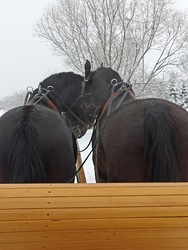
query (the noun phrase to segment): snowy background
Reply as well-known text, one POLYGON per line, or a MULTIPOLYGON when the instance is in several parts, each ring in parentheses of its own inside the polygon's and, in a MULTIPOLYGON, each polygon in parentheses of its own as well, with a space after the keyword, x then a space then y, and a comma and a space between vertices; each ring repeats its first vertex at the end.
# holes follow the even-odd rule
MULTIPOLYGON (((87 160, 84 165, 84 169, 86 177, 87 183, 95 183, 94 170, 94 169, 92 161, 92 153, 89 158, 87 160)), ((88 132, 80 139, 78 141, 80 149, 81 150, 85 149, 85 148, 88 144, 90 140, 92 134, 92 130, 88 130, 88 132)), ((82 162, 86 159, 91 150, 91 145, 83 152, 81 152, 82 162)), ((5 112, 4 110, 0 110, 0 116, 5 112)))

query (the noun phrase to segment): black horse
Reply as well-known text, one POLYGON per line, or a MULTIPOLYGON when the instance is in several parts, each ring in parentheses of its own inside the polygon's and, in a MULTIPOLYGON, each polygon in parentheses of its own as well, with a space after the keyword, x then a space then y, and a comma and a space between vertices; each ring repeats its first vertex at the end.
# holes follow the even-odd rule
POLYGON ((101 67, 91 73, 90 68, 90 64, 87 60, 85 73, 88 81, 85 91, 91 94, 90 104, 87 111, 88 117, 91 117, 90 126, 94 121, 97 113, 96 123, 94 128, 93 141, 94 152, 93 157, 97 182, 165 182, 188 181, 188 116, 187 111, 177 105, 165 100, 156 98, 135 100, 133 91, 130 85, 123 82, 119 74, 110 68, 101 67))
POLYGON ((44 105, 56 110, 64 115, 71 128, 75 134, 76 137, 79 138, 83 136, 87 131, 88 127, 82 120, 86 120, 85 114, 85 110, 87 106, 88 97, 85 93, 85 86, 84 77, 78 74, 71 72, 61 72, 63 73, 54 74, 50 76, 44 80, 39 84, 39 87, 34 90, 29 98, 30 99, 25 101, 31 103, 36 103, 36 94, 38 98, 42 94, 43 101, 44 105))
POLYGON ((76 144, 75 139, 71 130, 67 125, 65 119, 58 113, 48 108, 38 105, 30 105, 24 106, 17 107, 8 111, 2 116, 0 118, 0 183, 49 183, 74 182, 76 170, 76 144))
POLYGON ((76 138, 69 125, 66 119, 70 119, 71 124, 78 125, 80 138, 86 132, 87 126, 81 121, 83 109, 85 102, 85 98, 82 94, 84 86, 83 82, 84 78, 71 72, 55 74, 51 76, 42 82, 38 88, 30 96, 29 101, 25 100, 25 105, 10 110, 0 117, 0 183, 50 183, 74 182, 76 171, 77 145, 76 138))

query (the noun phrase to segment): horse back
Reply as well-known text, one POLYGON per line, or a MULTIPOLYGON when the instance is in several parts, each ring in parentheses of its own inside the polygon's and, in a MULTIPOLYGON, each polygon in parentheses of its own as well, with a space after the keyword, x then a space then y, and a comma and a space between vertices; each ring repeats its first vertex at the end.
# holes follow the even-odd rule
POLYGON ((98 158, 99 162, 104 162, 107 164, 100 168, 107 169, 105 178, 109 181, 127 182, 128 181, 188 181, 188 159, 187 155, 188 145, 188 134, 187 130, 188 122, 188 118, 187 111, 177 105, 161 99, 144 99, 142 100, 138 100, 128 103, 117 110, 101 123, 99 139, 99 145, 98 149, 101 154, 98 158), (161 173, 161 167, 163 170, 163 165, 166 169, 162 175, 161 173), (153 168, 149 165, 152 160, 153 168), (158 159, 158 165, 154 164, 158 159), (169 169, 165 167, 169 164, 169 169), (167 153, 168 155, 167 159, 165 158, 167 153))
POLYGON ((6 181, 5 175, 10 177, 9 182, 67 182, 75 175, 75 155, 73 143, 74 142, 71 130, 70 129, 61 115, 47 108, 37 105, 33 105, 29 106, 23 106, 12 109, 3 115, 0 119, 0 164, 1 182, 6 181), (21 176, 18 172, 25 173, 20 179, 16 177, 13 178, 13 173, 11 170, 10 163, 14 163, 15 176, 21 176), (36 173, 32 176, 32 170, 36 173), (40 175, 38 171, 42 172, 40 175))

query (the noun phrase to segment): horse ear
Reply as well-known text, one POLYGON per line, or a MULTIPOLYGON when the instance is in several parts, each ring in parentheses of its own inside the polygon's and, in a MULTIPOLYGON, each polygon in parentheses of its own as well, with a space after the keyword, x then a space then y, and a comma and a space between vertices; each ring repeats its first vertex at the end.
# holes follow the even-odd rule
POLYGON ((101 64, 101 67, 103 67, 103 61, 101 64))
POLYGON ((89 60, 86 60, 86 62, 84 66, 85 68, 85 80, 87 80, 91 72, 91 65, 89 60))

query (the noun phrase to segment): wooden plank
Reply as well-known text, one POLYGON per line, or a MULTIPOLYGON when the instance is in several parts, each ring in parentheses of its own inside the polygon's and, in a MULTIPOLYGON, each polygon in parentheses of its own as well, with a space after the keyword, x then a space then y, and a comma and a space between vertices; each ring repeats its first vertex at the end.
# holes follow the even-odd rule
POLYGON ((102 230, 135 229, 152 229, 183 228, 188 228, 188 217, 181 217, 179 218, 174 217, 170 218, 119 218, 113 219, 115 218, 105 219, 76 219, 72 220, 71 218, 64 220, 48 220, 14 221, 0 221, 0 233, 11 232, 22 232, 27 231, 25 232, 38 231, 55 231, 53 230, 60 231, 70 231, 75 229, 80 230, 102 230))
POLYGON ((123 249, 128 250, 174 250, 188 250, 188 183, 132 183, 130 184, 40 184, 16 184, 12 185, 4 184, 0 185, 0 249, 4 250, 41 249, 56 249, 108 250, 119 250, 123 249))
POLYGON ((109 208, 118 207, 133 207, 137 206, 141 207, 168 206, 188 206, 188 195, 176 195, 172 196, 123 196, 120 198, 115 196, 107 197, 55 197, 57 198, 51 197, 25 198, 0 198, 0 209, 13 209, 48 208, 81 208, 88 207, 86 208, 95 207, 111 207, 109 208))
POLYGON ((95 197, 106 196, 110 196, 117 195, 115 196, 133 195, 137 196, 144 195, 174 195, 178 194, 183 195, 183 194, 188 195, 188 183, 181 183, 178 186, 177 183, 171 183, 170 185, 168 182, 166 187, 164 184, 150 184, 150 183, 143 185, 145 186, 136 184, 27 184, 0 184, 0 197, 40 197, 38 196, 47 197, 52 197, 63 196, 67 197, 72 196, 90 196, 95 197))
POLYGON ((167 206, 162 207, 146 207, 135 207, 113 208, 107 208, 109 207, 101 208, 73 208, 41 209, 16 209, 0 210, 0 221, 11 221, 34 220, 59 220, 66 219, 70 217, 73 219, 85 219, 94 218, 92 219, 102 218, 106 219, 111 218, 142 218, 169 217, 188 217, 188 206, 172 206, 174 207, 167 206))
POLYGON ((188 229, 183 228, 178 230, 174 229, 161 230, 153 229, 145 229, 111 230, 86 230, 80 231, 76 230, 70 231, 49 231, 43 232, 45 231, 33 232, 20 232, 0 233, 0 244, 19 243, 45 242, 53 242, 66 241, 64 242, 71 241, 95 241, 100 240, 106 241, 111 240, 132 239, 136 240, 137 239, 154 239, 158 240, 169 239, 173 238, 180 239, 188 238, 188 229))
POLYGON ((95 183, 83 184, 77 183, 79 184, 75 184, 51 183, 36 183, 8 184, 0 184, 0 188, 12 189, 13 188, 20 189, 33 188, 31 189, 45 188, 43 189, 47 188, 47 189, 51 187, 62 188, 71 188, 71 190, 75 186, 82 188, 84 187, 91 188, 92 190, 93 187, 98 188, 104 187, 105 188, 110 188, 108 187, 115 188, 121 188, 119 187, 126 188, 131 188, 135 187, 143 189, 143 188, 162 187, 187 187, 188 185, 188 183, 186 182, 143 182, 145 183, 140 182, 135 183, 129 182, 131 183, 95 183))
POLYGON ((1 249, 6 250, 20 250, 24 249, 31 250, 35 249, 40 250, 44 249, 51 250, 63 250, 61 249, 71 250, 75 249, 80 250, 121 250, 125 249, 138 250, 156 250, 171 250, 176 249, 181 250, 187 250, 188 248, 187 240, 185 239, 165 239, 162 241, 156 241, 156 239, 139 239, 135 240, 129 239, 122 240, 123 239, 116 241, 109 240, 108 242, 106 241, 81 241, 53 242, 43 243, 45 242, 29 243, 7 244, 2 244, 0 245, 1 249))

